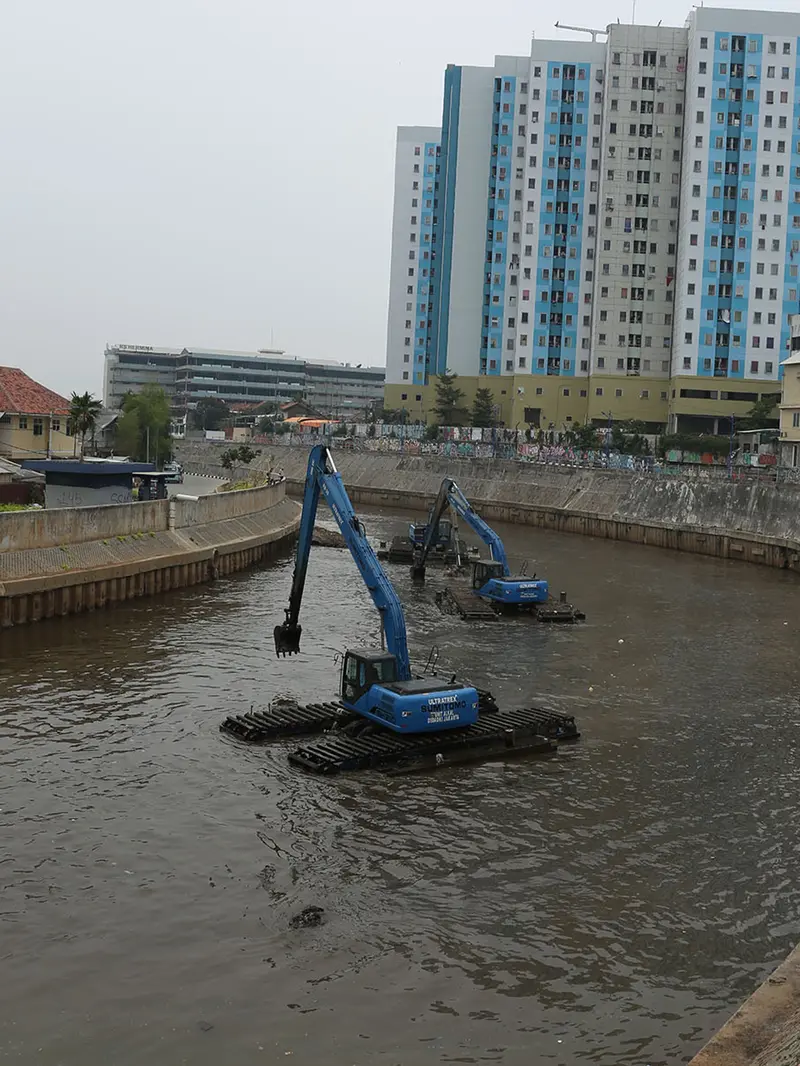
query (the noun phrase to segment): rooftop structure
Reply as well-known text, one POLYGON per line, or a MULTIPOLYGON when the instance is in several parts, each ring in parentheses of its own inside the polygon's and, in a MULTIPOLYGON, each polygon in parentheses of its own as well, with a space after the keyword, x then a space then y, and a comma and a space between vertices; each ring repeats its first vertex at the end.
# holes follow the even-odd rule
POLYGON ((69 400, 37 382, 19 368, 0 366, 0 411, 33 415, 68 414, 70 407, 69 400))
POLYGON ((49 508, 99 506, 133 502, 134 478, 143 479, 148 488, 145 494, 140 493, 139 499, 163 498, 167 495, 165 485, 166 474, 156 472, 153 464, 119 461, 91 461, 25 460, 22 465, 24 469, 41 473, 45 475, 45 506, 49 508))

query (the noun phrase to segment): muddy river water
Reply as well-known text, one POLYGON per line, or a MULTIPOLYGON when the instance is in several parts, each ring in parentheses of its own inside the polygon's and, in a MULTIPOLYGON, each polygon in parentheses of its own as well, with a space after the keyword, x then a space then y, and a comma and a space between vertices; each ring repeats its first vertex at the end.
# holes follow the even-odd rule
MULTIPOLYGON (((102 613, 2 633, 0 647, 0 1061, 71 1066, 292 1063, 296 1066, 419 1066, 436 1063, 670 1065, 686 1060, 800 938, 798 859, 800 668, 797 575, 621 544, 501 527, 514 563, 524 558, 587 611, 584 626, 554 630, 518 620, 475 627, 441 615, 432 602, 436 573, 424 590, 413 589, 403 569, 391 570, 406 604, 412 655, 424 660, 432 643, 455 670, 492 689, 502 706, 541 700, 576 713, 584 739, 552 760, 491 763, 399 779, 367 774, 317 780, 288 769, 283 747, 249 749, 219 735, 221 717, 285 691, 306 699, 334 695, 336 650, 374 639, 377 618, 348 553, 325 548, 312 551, 300 658, 276 661, 270 637, 288 595, 291 561, 102 613), (291 928, 290 919, 308 905, 324 907, 326 922, 317 928, 291 928)), ((375 537, 402 529, 404 515, 363 513, 375 537)))

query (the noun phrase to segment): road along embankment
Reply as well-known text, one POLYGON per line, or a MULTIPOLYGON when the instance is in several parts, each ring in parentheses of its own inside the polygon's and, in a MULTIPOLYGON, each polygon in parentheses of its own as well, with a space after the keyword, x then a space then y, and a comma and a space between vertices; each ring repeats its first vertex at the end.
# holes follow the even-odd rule
POLYGON ((125 600, 204 582, 272 557, 291 543, 298 529, 300 510, 296 502, 285 498, 285 484, 204 496, 108 506, 0 513, 0 628, 100 608, 125 600))
MULTIPOLYGON (((424 510, 433 502, 443 476, 453 476, 485 519, 519 523, 557 532, 576 533, 800 571, 800 486, 689 477, 638 475, 622 471, 548 466, 507 460, 446 458, 334 449, 334 457, 353 502, 373 506, 424 510)), ((300 495, 309 452, 300 447, 265 448, 250 469, 265 470, 277 465, 285 474, 288 494, 300 495)), ((218 463, 223 447, 194 442, 182 444, 179 457, 189 470, 214 474, 225 470, 218 463)), ((236 471, 235 476, 246 476, 247 471, 236 471)))

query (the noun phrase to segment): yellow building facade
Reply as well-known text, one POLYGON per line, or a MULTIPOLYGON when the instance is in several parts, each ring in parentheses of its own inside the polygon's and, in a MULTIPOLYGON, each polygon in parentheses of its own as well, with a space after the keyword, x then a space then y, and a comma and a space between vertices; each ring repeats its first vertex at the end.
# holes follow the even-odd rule
MULTIPOLYGON (((679 416, 688 416, 703 423, 699 431, 715 433, 718 421, 725 433, 730 416, 742 419, 761 395, 776 394, 775 382, 736 381, 683 376, 671 379, 667 378, 594 374, 584 378, 545 377, 522 374, 511 376, 458 376, 455 383, 464 392, 464 406, 470 411, 478 388, 491 389, 498 423, 507 428, 526 428, 530 425, 560 433, 574 425, 605 422, 610 415, 614 421, 639 421, 647 423, 649 432, 673 431, 679 416)), ((386 384, 385 405, 387 409, 407 410, 409 422, 434 422, 437 377, 431 377, 428 385, 386 384)))
POLYGON ((790 342, 792 353, 783 363, 783 372, 780 409, 780 459, 782 464, 795 467, 800 466, 800 315, 791 315, 789 319, 791 332, 790 342))
POLYGON ((68 433, 68 420, 66 415, 56 415, 10 414, 6 413, 0 419, 0 455, 15 461, 26 459, 71 457, 76 455, 79 444, 74 436, 68 433))

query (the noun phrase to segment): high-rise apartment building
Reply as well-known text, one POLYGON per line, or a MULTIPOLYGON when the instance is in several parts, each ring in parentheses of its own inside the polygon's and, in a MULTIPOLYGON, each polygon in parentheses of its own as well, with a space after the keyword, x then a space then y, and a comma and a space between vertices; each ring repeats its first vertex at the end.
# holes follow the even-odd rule
POLYGON ((760 394, 779 392, 780 361, 787 355, 788 314, 797 310, 800 255, 800 15, 695 7, 683 28, 610 25, 603 41, 533 41, 529 57, 496 57, 493 68, 447 67, 441 130, 403 128, 398 138, 387 364, 386 405, 421 413, 432 407, 435 377, 447 370, 458 372, 469 400, 479 386, 492 389, 498 413, 509 426, 534 423, 557 430, 583 420, 639 419, 650 427, 711 431, 746 411, 760 394))
POLYGON ((387 348, 396 354, 396 359, 401 366, 400 379, 422 385, 430 372, 426 357, 429 350, 431 314, 429 280, 434 246, 432 242, 435 215, 434 200, 438 198, 433 187, 438 183, 440 129, 431 127, 400 127, 397 134, 394 200, 395 207, 392 234, 391 271, 392 282, 389 301, 387 348))

